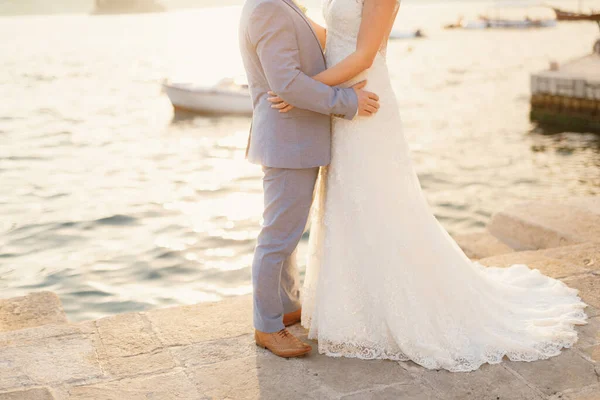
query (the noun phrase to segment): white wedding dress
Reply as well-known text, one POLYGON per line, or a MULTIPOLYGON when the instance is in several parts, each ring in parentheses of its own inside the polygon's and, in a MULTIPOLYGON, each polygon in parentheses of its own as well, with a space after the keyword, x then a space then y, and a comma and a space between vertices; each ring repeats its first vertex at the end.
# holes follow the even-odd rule
MULTIPOLYGON (((318 180, 309 243, 309 257, 303 291, 302 325, 309 330, 309 338, 318 340, 318 352, 329 355, 374 359, 411 360, 427 368, 454 371, 472 371, 487 363, 499 363, 505 355, 511 360, 532 361, 558 355, 562 347, 570 347, 578 340, 574 325, 586 323, 585 305, 577 295, 577 291, 524 265, 514 265, 508 268, 485 267, 470 260, 438 222, 423 195, 402 130, 398 108, 386 66, 385 43, 370 69, 347 85, 368 79, 367 89, 380 95, 381 108, 374 117, 352 120, 334 119, 332 158, 330 166, 322 169, 318 180)), ((324 13, 328 28, 326 58, 329 66, 336 64, 354 51, 361 20, 362 0, 324 0, 324 13)))

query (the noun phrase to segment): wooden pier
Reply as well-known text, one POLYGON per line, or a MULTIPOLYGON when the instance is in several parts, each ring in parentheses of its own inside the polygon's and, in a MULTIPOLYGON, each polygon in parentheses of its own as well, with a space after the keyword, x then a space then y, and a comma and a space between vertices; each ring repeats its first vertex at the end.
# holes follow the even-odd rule
POLYGON ((600 132, 600 54, 595 52, 589 55, 566 63, 555 68, 531 75, 531 111, 530 116, 531 120, 552 128, 585 132, 600 132))

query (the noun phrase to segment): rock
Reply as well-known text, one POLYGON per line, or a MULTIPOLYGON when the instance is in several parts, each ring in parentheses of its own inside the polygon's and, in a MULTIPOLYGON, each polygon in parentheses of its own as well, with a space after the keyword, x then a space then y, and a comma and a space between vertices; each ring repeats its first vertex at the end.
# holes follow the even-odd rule
POLYGON ((4 332, 49 324, 66 323, 68 322, 59 298, 56 294, 48 291, 35 292, 25 296, 0 300, 0 332, 4 332))
POLYGON ((514 250, 486 231, 476 233, 452 236, 454 239, 469 258, 474 259, 480 259, 486 257, 513 252, 514 250))
POLYGON ((542 201, 528 202, 514 205, 494 215, 488 226, 490 233, 512 248, 519 250, 540 249, 580 243, 597 240, 600 236, 600 197, 585 197, 559 201, 542 201))

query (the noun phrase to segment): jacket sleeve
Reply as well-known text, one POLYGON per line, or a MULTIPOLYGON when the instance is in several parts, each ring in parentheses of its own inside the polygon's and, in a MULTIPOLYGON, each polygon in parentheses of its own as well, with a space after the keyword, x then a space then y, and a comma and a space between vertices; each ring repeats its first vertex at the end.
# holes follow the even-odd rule
POLYGON ((331 87, 313 79, 300 70, 300 57, 297 39, 292 19, 282 8, 285 5, 267 1, 260 4, 254 9, 249 19, 248 30, 248 36, 255 49, 264 71, 270 88, 286 102, 300 109, 305 109, 328 115, 334 114, 350 120, 354 118, 358 109, 358 100, 356 94, 352 88, 345 88, 331 87))

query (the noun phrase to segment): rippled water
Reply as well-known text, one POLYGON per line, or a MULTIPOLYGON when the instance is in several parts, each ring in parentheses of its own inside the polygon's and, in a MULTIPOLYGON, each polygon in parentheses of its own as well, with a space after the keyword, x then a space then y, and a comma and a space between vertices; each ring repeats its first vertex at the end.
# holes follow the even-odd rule
MULTIPOLYGON (((4 298, 39 290, 57 291, 71 320, 84 320, 121 312, 213 300, 250 292, 250 262, 262 212, 261 170, 243 159, 250 119, 174 116, 168 100, 160 91, 160 81, 167 77, 214 81, 222 75, 236 75, 242 72, 235 40, 239 7, 170 12, 150 15, 97 16, 79 15, 5 17, 0 19, 0 88, 0 289, 4 298)), ((425 193, 441 223, 453 234, 482 229, 493 213, 516 201, 600 193, 600 139, 589 134, 542 134, 528 122, 529 73, 547 67, 549 60, 564 60, 588 53, 599 30, 589 23, 562 24, 553 29, 525 31, 444 31, 439 28, 459 15, 474 16, 485 7, 474 3, 408 4, 402 8, 397 27, 424 28, 429 39, 391 42, 388 57, 404 121, 404 127, 425 193)))

